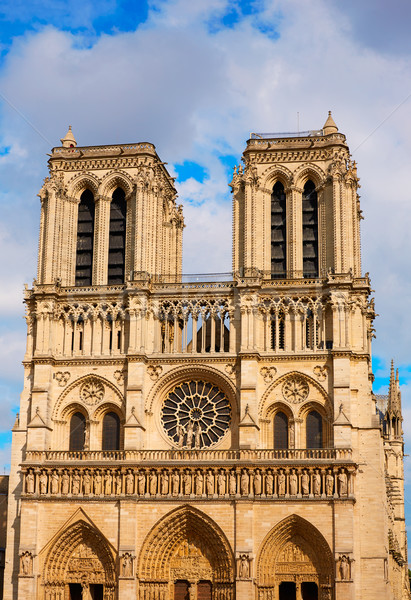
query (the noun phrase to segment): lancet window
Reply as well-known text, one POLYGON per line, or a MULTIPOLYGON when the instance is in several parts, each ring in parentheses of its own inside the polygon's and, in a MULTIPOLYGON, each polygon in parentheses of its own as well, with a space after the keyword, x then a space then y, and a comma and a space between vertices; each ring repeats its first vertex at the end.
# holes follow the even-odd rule
POLYGON ((286 196, 282 182, 277 182, 274 186, 271 198, 271 278, 286 278, 286 196))
POLYGON ((77 412, 72 415, 70 422, 70 430, 69 451, 83 451, 84 449, 86 428, 86 420, 84 414, 77 412))
POLYGON ((75 286, 84 286, 91 285, 92 281, 93 261, 94 229, 95 207, 93 193, 87 189, 82 193, 78 207, 77 240, 76 261, 75 286))
POLYGON ((318 277, 319 272, 318 269, 318 208, 317 193, 313 182, 310 180, 305 184, 302 197, 303 237, 303 277, 318 277))
POLYGON ((125 277, 125 252, 126 230, 126 220, 127 206, 124 192, 121 188, 117 188, 113 194, 110 209, 109 251, 108 262, 108 284, 111 285, 124 283, 125 277))
POLYGON ((286 414, 280 411, 275 414, 274 421, 274 449, 288 449, 289 445, 288 440, 288 418, 286 414))
POLYGON ((314 411, 309 412, 306 419, 306 447, 311 449, 322 448, 323 446, 323 426, 322 417, 317 411, 313 410, 314 411))
POLYGON ((113 412, 109 412, 104 416, 103 421, 102 444, 102 450, 120 450, 120 420, 117 414, 113 412))

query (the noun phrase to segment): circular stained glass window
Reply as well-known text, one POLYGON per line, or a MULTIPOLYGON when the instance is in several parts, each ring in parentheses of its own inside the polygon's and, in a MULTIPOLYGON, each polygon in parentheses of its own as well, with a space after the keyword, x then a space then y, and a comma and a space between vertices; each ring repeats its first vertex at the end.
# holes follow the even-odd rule
POLYGON ((224 393, 216 386, 210 383, 202 381, 189 381, 178 385, 165 398, 161 411, 161 421, 166 432, 171 441, 179 447, 189 449, 210 447, 216 444, 225 434, 229 427, 231 418, 231 409, 230 404, 224 393))

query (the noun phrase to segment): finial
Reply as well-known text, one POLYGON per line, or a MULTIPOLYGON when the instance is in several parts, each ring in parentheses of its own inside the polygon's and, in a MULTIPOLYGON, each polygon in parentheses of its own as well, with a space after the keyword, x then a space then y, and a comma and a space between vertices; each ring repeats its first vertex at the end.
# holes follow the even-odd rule
POLYGON ((328 111, 328 117, 323 127, 323 131, 324 135, 327 135, 338 132, 338 128, 332 117, 332 115, 331 111, 328 111))
POLYGON ((72 132, 72 127, 73 126, 69 125, 69 129, 64 138, 61 139, 62 146, 68 148, 72 148, 76 147, 77 143, 72 132))

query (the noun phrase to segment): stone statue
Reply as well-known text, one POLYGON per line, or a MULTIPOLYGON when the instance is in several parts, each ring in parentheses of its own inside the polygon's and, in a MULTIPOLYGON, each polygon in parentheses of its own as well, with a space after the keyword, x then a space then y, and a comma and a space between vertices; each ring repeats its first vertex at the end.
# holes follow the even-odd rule
POLYGON ((330 470, 327 474, 326 479, 326 492, 327 496, 331 496, 333 494, 334 484, 334 478, 330 470))
POLYGON ((204 478, 202 472, 198 469, 196 472, 196 484, 195 482, 196 488, 196 495, 202 495, 203 493, 204 478))
POLYGON ((69 492, 69 476, 67 472, 67 470, 64 470, 62 477, 62 490, 61 490, 63 495, 67 495, 69 492))
POLYGON ((306 470, 304 470, 301 479, 302 494, 305 495, 309 495, 310 489, 310 479, 308 474, 306 470))
POLYGON ((254 494, 257 495, 261 495, 262 491, 262 480, 261 473, 259 469, 256 469, 256 471, 254 475, 254 494))
POLYGON ((192 421, 190 420, 187 425, 187 443, 186 441, 187 448, 191 449, 193 440, 194 430, 194 425, 192 421))
POLYGON ((214 475, 212 471, 210 469, 207 473, 206 478, 207 495, 213 495, 214 493, 214 475))
POLYGON ((116 495, 121 495, 122 489, 122 478, 119 472, 116 476, 115 479, 116 491, 116 495))
POLYGON ((150 473, 150 478, 149 476, 150 482, 150 495, 156 495, 157 491, 157 475, 155 470, 152 470, 150 473))
POLYGON ((94 478, 94 494, 97 495, 101 495, 102 491, 102 477, 99 470, 97 470, 95 475, 94 478))
POLYGON ((178 471, 174 471, 172 477, 172 495, 174 496, 178 496, 179 492, 180 480, 180 476, 178 471))
POLYGON ((138 492, 140 496, 144 496, 145 494, 145 490, 146 480, 144 471, 139 471, 138 474, 137 478, 138 480, 138 492))
POLYGON ((191 493, 191 486, 192 480, 190 471, 187 469, 184 474, 183 476, 184 494, 186 495, 190 495, 191 493))
POLYGON ((285 494, 285 488, 286 478, 284 473, 282 469, 280 469, 278 477, 278 495, 280 496, 284 496, 285 494))
POLYGON ((21 556, 21 572, 23 575, 30 576, 32 573, 32 556, 30 552, 24 552, 21 556))
POLYGON ((32 470, 29 470, 26 476, 26 493, 30 494, 34 494, 34 476, 32 470))
POLYGON ((196 429, 195 428, 194 443, 195 449, 200 449, 201 447, 201 428, 200 423, 198 423, 196 429))
POLYGON ((347 484, 347 477, 346 473, 343 471, 338 474, 339 494, 341 496, 346 496, 348 491, 347 484))
POLYGON ((267 475, 266 476, 266 495, 273 495, 274 483, 274 477, 271 471, 268 471, 267 475))
POLYGON ((83 476, 83 491, 84 495, 89 495, 91 491, 91 478, 90 474, 88 470, 86 470, 83 476))
POLYGON ((111 495, 112 493, 112 480, 113 480, 110 469, 106 472, 105 479, 105 494, 107 495, 111 495))
POLYGON ((132 557, 129 553, 125 553, 123 556, 122 561, 122 573, 123 577, 132 577, 133 573, 132 572, 132 557))
POLYGON ((74 495, 78 495, 80 492, 80 478, 78 470, 76 469, 74 472, 72 479, 72 494, 74 495))
POLYGON ((321 493, 321 476, 317 468, 313 476, 313 492, 314 496, 319 496, 321 493))
POLYGON ((339 569, 340 573, 340 578, 345 581, 350 579, 350 564, 347 556, 343 555, 340 559, 340 565, 339 569))
POLYGON ((87 421, 84 433, 84 450, 89 450, 90 444, 90 425, 87 421))
POLYGON ((177 444, 179 448, 183 448, 184 442, 184 429, 181 424, 178 423, 176 427, 177 438, 178 438, 177 444))
POLYGON ((134 474, 131 469, 127 469, 126 482, 126 494, 130 495, 134 493, 134 474))
POLYGON ((188 591, 189 591, 189 600, 195 600, 197 599, 196 586, 194 583, 191 583, 191 584, 188 591))
POLYGON ((248 473, 244 468, 241 475, 241 494, 244 495, 249 495, 249 477, 248 473))
POLYGON ((161 494, 164 495, 168 495, 169 485, 169 477, 167 471, 164 470, 161 476, 161 494))
POLYGON ((245 553, 240 556, 239 567, 239 578, 241 579, 245 579, 249 578, 249 562, 248 557, 245 553))
POLYGON ((226 491, 226 478, 225 473, 223 469, 221 469, 217 476, 218 490, 218 495, 220 496, 224 496, 226 491))
POLYGON ((291 473, 289 476, 289 491, 290 495, 295 496, 297 495, 298 491, 298 479, 294 469, 292 469, 291 473))
POLYGON ((237 482, 236 479, 236 473, 235 471, 231 471, 229 477, 229 491, 230 495, 236 495, 237 482))
POLYGON ((290 441, 289 445, 292 450, 295 446, 295 422, 292 420, 290 420, 290 428, 289 437, 290 441))
POLYGON ((42 471, 40 475, 39 481, 40 485, 40 494, 43 495, 47 494, 47 487, 48 479, 46 471, 42 471))
POLYGON ((51 477, 51 493, 55 495, 58 494, 59 490, 59 476, 57 471, 55 470, 53 470, 51 477))

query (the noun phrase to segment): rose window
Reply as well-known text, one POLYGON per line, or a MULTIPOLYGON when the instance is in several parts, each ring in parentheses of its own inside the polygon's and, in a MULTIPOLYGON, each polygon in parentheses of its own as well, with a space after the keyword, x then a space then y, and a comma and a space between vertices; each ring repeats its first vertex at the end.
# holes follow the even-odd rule
POLYGON ((231 409, 230 404, 224 393, 215 385, 202 381, 189 381, 178 385, 169 393, 164 401, 161 411, 161 421, 166 432, 171 441, 179 447, 188 449, 210 447, 216 444, 225 434, 229 428, 231 416, 231 409))
POLYGON ((94 405, 100 402, 104 397, 104 386, 99 380, 95 379, 89 379, 81 386, 80 391, 80 397, 86 404, 90 405, 94 405))
POLYGON ((308 396, 309 392, 309 388, 308 384, 304 378, 300 376, 296 375, 288 378, 284 384, 282 390, 284 398, 290 402, 295 403, 300 403, 304 401, 308 396))

